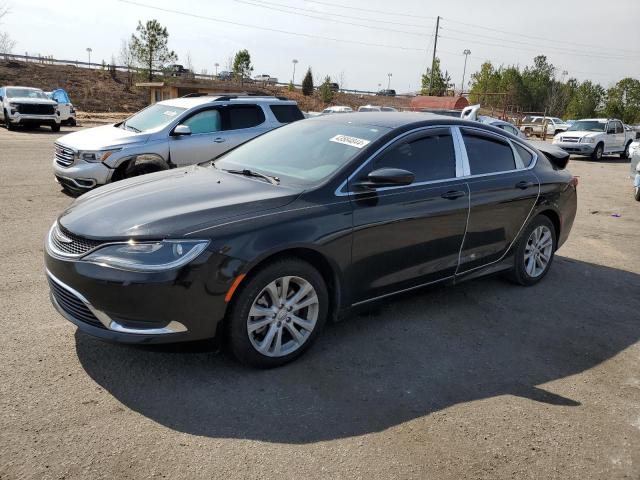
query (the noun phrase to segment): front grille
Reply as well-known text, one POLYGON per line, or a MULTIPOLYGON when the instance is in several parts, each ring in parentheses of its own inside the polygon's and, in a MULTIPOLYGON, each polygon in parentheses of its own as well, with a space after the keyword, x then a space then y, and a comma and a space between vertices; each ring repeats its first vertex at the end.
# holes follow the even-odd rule
POLYGON ((17 104, 17 111, 22 114, 35 115, 53 115, 55 112, 55 105, 37 104, 17 104))
POLYGON ((57 164, 63 167, 68 167, 73 164, 75 156, 75 152, 73 150, 56 143, 54 149, 55 147, 55 158, 57 164))
POLYGON ((578 143, 579 141, 579 137, 574 137, 562 136, 561 139, 561 141, 569 143, 578 143))
POLYGON ((72 317, 80 321, 99 327, 104 328, 104 326, 81 299, 77 297, 74 293, 68 290, 58 283, 50 278, 48 278, 51 293, 53 297, 62 310, 72 317))
POLYGON ((103 244, 103 242, 84 238, 75 235, 58 225, 56 225, 52 230, 50 237, 50 241, 54 249, 70 256, 81 256, 103 244))

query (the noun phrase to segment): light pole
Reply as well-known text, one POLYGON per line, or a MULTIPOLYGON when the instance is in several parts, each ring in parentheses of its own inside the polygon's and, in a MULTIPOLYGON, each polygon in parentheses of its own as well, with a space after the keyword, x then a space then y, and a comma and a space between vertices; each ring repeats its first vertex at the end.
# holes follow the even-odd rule
POLYGON ((297 58, 292 60, 293 67, 293 71, 291 83, 294 84, 295 84, 295 73, 296 65, 298 62, 297 58))
POLYGON ((463 55, 465 55, 465 59, 463 73, 461 87, 461 96, 464 91, 464 85, 466 70, 467 58, 471 53, 472 52, 468 49, 466 49, 463 51, 463 55))
POLYGON ((214 65, 215 69, 215 75, 217 78, 218 72, 219 63, 217 63, 217 61, 214 65))
POLYGON ((86 50, 88 54, 88 58, 89 68, 91 68, 91 60, 90 62, 92 49, 93 48, 87 47, 86 50))
POLYGON ((392 75, 392 73, 388 73, 387 76, 388 74, 388 83, 387 90, 391 89, 390 88, 390 83, 392 75))

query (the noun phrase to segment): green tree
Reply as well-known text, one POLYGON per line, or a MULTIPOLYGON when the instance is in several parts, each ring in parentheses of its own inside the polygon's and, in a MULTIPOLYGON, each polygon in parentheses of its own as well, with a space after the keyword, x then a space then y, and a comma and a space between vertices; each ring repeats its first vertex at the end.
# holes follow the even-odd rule
POLYGON ((242 81, 246 77, 250 77, 253 68, 251 64, 251 58, 248 50, 245 49, 238 51, 235 55, 233 63, 233 71, 242 81))
POLYGON ((595 84, 590 81, 584 81, 577 87, 568 104, 565 114, 567 118, 576 118, 574 119, 586 118, 595 116, 596 112, 601 105, 605 92, 603 88, 599 84, 595 84))
POLYGON ((132 34, 130 45, 133 55, 136 61, 143 69, 149 81, 153 81, 153 74, 154 70, 161 70, 165 68, 166 64, 177 60, 177 56, 174 51, 168 49, 168 39, 169 35, 167 29, 155 20, 149 20, 143 25, 140 20, 136 29, 138 35, 132 34))
POLYGON ((495 93, 500 91, 501 74, 500 71, 495 69, 491 62, 487 61, 482 64, 482 65, 479 71, 471 75, 471 81, 472 85, 470 91, 469 99, 472 104, 480 103, 484 106, 495 106, 496 96, 488 96, 487 93, 495 93))
POLYGON ((330 76, 326 76, 322 84, 319 89, 321 98, 325 104, 331 102, 333 98, 334 93, 331 88, 331 80, 330 76))
POLYGON ((447 71, 442 73, 440 65, 440 59, 436 57, 433 63, 433 71, 429 67, 422 77, 422 86, 421 93, 424 95, 442 96, 446 94, 451 82, 451 78, 447 71))
POLYGON ((522 77, 524 89, 526 96, 524 99, 524 107, 532 111, 543 111, 547 108, 555 73, 555 67, 547 61, 547 57, 543 55, 535 56, 533 66, 525 68, 522 77))
POLYGON ((608 89, 606 95, 604 106, 604 112, 608 117, 621 119, 624 123, 634 123, 640 121, 640 80, 627 77, 619 81, 615 86, 608 89))
POLYGON ((308 96, 314 95, 313 94, 314 88, 312 71, 310 67, 309 67, 304 78, 302 82, 302 91, 303 95, 308 96))

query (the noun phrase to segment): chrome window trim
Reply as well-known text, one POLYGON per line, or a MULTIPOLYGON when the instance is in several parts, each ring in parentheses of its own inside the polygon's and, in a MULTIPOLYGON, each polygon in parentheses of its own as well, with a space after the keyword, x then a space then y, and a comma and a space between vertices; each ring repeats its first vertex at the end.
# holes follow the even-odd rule
POLYGON ((334 192, 335 196, 341 197, 358 194, 356 192, 344 191, 349 181, 380 153, 389 146, 399 140, 411 134, 437 128, 449 128, 453 137, 454 149, 456 157, 456 177, 452 178, 420 182, 405 186, 386 187, 374 190, 377 192, 389 190, 403 189, 426 185, 435 184, 461 179, 471 179, 526 171, 534 169, 537 164, 538 156, 535 151, 524 143, 484 129, 466 125, 462 128, 474 130, 508 143, 514 153, 515 169, 472 175, 470 171, 470 165, 460 125, 434 125, 425 127, 420 127, 406 132, 384 144, 363 161, 361 165, 338 186, 334 192), (517 144, 531 153, 533 157, 529 166, 526 166, 512 144, 517 144), (518 162, 523 166, 518 168, 518 162))

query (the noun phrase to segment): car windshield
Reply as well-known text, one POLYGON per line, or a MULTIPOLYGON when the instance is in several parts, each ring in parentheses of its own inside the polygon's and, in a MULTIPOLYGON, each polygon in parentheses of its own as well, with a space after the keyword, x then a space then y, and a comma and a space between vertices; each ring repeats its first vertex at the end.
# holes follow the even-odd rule
POLYGON ((250 170, 277 177, 282 181, 300 185, 313 185, 326 178, 353 158, 367 145, 390 131, 387 127, 357 125, 311 120, 305 120, 296 122, 269 132, 231 151, 215 160, 215 167, 227 170, 250 170))
POLYGON ((187 109, 160 104, 153 104, 130 117, 120 125, 121 128, 133 130, 137 132, 145 132, 155 130, 168 124, 187 109))
POLYGON ((555 123, 565 123, 559 118, 551 118, 551 120, 555 123))
POLYGON ((48 99, 44 92, 40 90, 35 89, 21 88, 6 88, 6 96, 9 98, 25 98, 44 99, 48 99))
POLYGON ((572 123, 568 129, 568 131, 582 131, 603 132, 605 128, 606 122, 594 120, 594 121, 581 120, 576 122, 572 123))
POLYGON ((380 111, 380 108, 378 107, 359 107, 358 111, 361 112, 375 112, 380 111))

